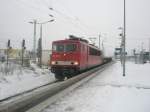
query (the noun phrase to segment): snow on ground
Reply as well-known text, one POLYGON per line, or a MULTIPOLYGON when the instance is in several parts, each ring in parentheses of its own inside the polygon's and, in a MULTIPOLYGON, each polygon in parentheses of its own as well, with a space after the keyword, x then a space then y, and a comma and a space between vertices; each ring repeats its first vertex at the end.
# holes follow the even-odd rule
POLYGON ((14 64, 10 63, 7 71, 6 63, 4 64, 0 63, 0 100, 2 100, 9 97, 28 91, 41 86, 49 83, 55 80, 54 75, 47 69, 41 69, 36 66, 37 65, 32 64, 30 68, 23 68, 19 65, 14 64))
POLYGON ((111 66, 106 70, 102 72, 97 76, 85 84, 68 94, 63 98, 46 108, 43 112, 150 112, 150 65, 149 63, 141 65, 139 64, 135 64, 132 62, 127 62, 127 66, 126 77, 122 77, 122 69, 119 62, 111 66))

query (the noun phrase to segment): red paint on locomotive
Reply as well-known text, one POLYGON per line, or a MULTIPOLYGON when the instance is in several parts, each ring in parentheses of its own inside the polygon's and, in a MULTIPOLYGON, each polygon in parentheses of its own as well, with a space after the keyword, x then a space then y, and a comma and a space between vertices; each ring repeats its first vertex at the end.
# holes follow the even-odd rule
POLYGON ((102 54, 100 50, 96 47, 92 45, 91 45, 86 41, 80 38, 74 38, 74 37, 69 39, 63 40, 54 41, 52 44, 52 52, 50 64, 51 64, 51 70, 55 75, 56 79, 63 80, 65 76, 66 77, 69 78, 79 73, 80 72, 95 66, 102 64, 103 60, 102 58, 102 54))

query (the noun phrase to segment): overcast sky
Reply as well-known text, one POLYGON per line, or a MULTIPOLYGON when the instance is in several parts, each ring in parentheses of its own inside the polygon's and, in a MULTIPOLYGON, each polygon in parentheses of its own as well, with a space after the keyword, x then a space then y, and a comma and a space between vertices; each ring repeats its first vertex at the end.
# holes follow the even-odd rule
MULTIPOLYGON (((43 45, 44 49, 51 49, 51 42, 54 40, 65 39, 71 34, 83 37, 87 39, 90 37, 98 37, 99 34, 101 34, 101 38, 104 42, 105 52, 110 53, 116 47, 120 45, 120 40, 118 35, 121 31, 118 30, 119 27, 122 27, 123 23, 123 0, 0 0, 0 46, 2 49, 6 45, 7 39, 11 39, 12 47, 16 48, 20 47, 21 41, 23 38, 26 40, 27 48, 32 50, 33 44, 33 25, 28 23, 29 21, 33 21, 33 19, 37 19, 38 22, 46 21, 52 19, 52 18, 47 15, 51 14, 54 15, 55 21, 47 24, 43 25, 43 45), (49 10, 49 7, 52 7, 54 9, 53 11, 49 10)), ((150 0, 126 0, 127 4, 126 3, 127 13, 127 47, 128 51, 135 48, 141 48, 142 41, 144 43, 143 47, 148 50, 148 38, 150 38, 150 31, 149 33, 150 25, 150 12, 149 14, 150 6, 150 0)), ((37 38, 39 38, 39 27, 37 27, 37 38)), ((98 39, 97 41, 96 41, 98 46, 98 39)))

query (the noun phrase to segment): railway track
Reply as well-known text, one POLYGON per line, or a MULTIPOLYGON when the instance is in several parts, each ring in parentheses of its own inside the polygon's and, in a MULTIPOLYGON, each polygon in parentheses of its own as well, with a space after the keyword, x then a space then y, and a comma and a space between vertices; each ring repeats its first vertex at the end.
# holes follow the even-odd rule
POLYGON ((8 100, 10 100, 17 97, 31 92, 35 90, 39 89, 43 87, 51 84, 59 82, 56 80, 51 82, 50 82, 46 84, 39 86, 30 90, 28 90, 24 92, 16 94, 17 95, 10 96, 6 98, 0 100, 0 103, 4 102, 8 100))
POLYGON ((96 74, 102 71, 108 67, 106 66, 108 66, 115 62, 111 62, 90 70, 81 74, 77 75, 77 76, 67 80, 55 83, 48 84, 40 87, 29 92, 27 92, 23 94, 15 96, 12 97, 14 98, 8 98, 8 99, 1 102, 0 103, 0 112, 26 112, 24 111, 31 112, 40 112, 41 110, 57 100, 57 99, 61 97, 70 91, 77 87, 78 87, 95 76, 96 76, 96 74))

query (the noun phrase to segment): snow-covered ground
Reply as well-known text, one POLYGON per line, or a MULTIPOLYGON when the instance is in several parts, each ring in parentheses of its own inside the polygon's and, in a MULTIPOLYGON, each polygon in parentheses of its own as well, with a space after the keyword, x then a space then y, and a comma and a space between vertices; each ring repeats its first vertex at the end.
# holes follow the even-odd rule
POLYGON ((14 64, 10 63, 8 68, 7 70, 6 63, 4 64, 0 63, 0 100, 2 100, 9 97, 28 91, 41 86, 49 83, 54 81, 55 79, 53 74, 47 69, 41 69, 36 66, 37 65, 32 64, 30 68, 23 68, 19 65, 14 64))
POLYGON ((63 98, 46 108, 43 112, 150 112, 150 63, 144 64, 135 64, 132 62, 127 62, 126 78, 122 76, 122 69, 119 62, 111 66, 106 70, 102 72, 94 78, 87 83, 68 94, 63 98))

